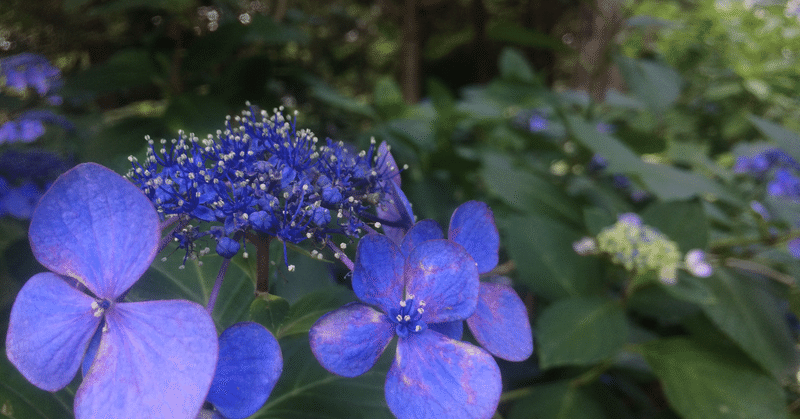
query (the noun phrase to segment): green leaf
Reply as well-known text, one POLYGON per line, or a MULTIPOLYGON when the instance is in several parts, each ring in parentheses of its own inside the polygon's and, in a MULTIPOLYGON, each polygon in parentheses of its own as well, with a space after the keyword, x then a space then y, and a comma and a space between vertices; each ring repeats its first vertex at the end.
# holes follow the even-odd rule
POLYGON ((670 200, 689 199, 695 197, 700 197, 712 199, 722 199, 733 204, 742 204, 742 199, 731 191, 720 184, 704 176, 666 165, 649 163, 644 162, 626 145, 613 136, 605 133, 598 132, 592 124, 578 117, 571 116, 566 118, 566 122, 573 137, 594 152, 602 155, 609 162, 608 171, 632 176, 644 183, 649 190, 664 200, 670 200))
POLYGON ((282 339, 281 344, 284 361, 284 370, 276 386, 265 405, 251 418, 258 419, 306 419, 310 417, 321 419, 355 418, 372 419, 393 418, 385 402, 384 387, 388 366, 395 351, 393 344, 388 347, 375 367, 359 377, 349 378, 333 375, 321 367, 311 352, 306 335, 295 339, 282 339))
POLYGON ((481 176, 491 192, 513 207, 523 211, 554 216, 578 225, 582 219, 582 215, 575 204, 568 196, 552 183, 529 171, 514 166, 510 157, 503 154, 487 151, 482 154, 482 165, 481 176))
POLYGON ((759 130, 764 135, 776 143, 776 145, 792 156, 795 160, 800 161, 800 135, 777 124, 767 120, 751 115, 747 117, 759 130))
POLYGON ((502 78, 525 83, 535 83, 536 79, 532 69, 520 51, 512 48, 506 48, 501 51, 499 62, 499 69, 502 78))
POLYGON ((507 419, 572 419, 576 418, 587 419, 605 419, 606 417, 600 404, 584 387, 571 386, 569 381, 559 381, 542 385, 538 385, 531 388, 531 395, 514 405, 507 419))
POLYGON ((595 236, 601 232, 604 229, 613 225, 617 220, 615 216, 602 208, 594 207, 584 208, 583 215, 585 225, 590 235, 595 236))
POLYGON ((576 297, 557 301, 544 310, 537 321, 537 335, 540 366, 544 369, 567 365, 589 365, 613 357, 627 341, 628 330, 624 311, 618 303, 604 298, 594 297, 576 297))
POLYGON ((798 354, 785 322, 784 312, 780 309, 781 300, 769 292, 763 281, 739 275, 735 275, 720 267, 712 277, 707 278, 706 282, 713 294, 714 300, 702 306, 706 315, 750 357, 775 377, 781 379, 793 370, 796 370, 798 354))
MULTIPOLYGON (((174 299, 186 299, 206 306, 221 266, 223 259, 215 254, 197 259, 187 259, 185 269, 179 269, 184 253, 179 250, 166 257, 166 262, 158 256, 140 280, 136 282, 127 295, 127 300, 134 301, 174 299)), ((235 323, 248 319, 248 310, 254 297, 254 284, 244 272, 234 264, 230 262, 214 308, 213 317, 219 331, 235 323)))
POLYGON ((278 333, 279 328, 290 308, 289 302, 282 298, 274 294, 259 294, 250 306, 249 312, 251 320, 264 326, 270 330, 274 335, 278 333))
POLYGON ((641 346, 640 351, 661 382, 670 405, 685 419, 718 419, 732 418, 741 419, 786 418, 784 391, 779 383, 763 373, 746 359, 728 351, 716 351, 703 347, 688 339, 676 338, 653 341, 641 346))
POLYGON ((620 55, 614 58, 628 86, 641 101, 647 104, 654 113, 662 112, 669 108, 680 96, 682 81, 678 72, 665 64, 649 60, 639 60, 620 55))
POLYGON ((406 106, 403 100, 402 93, 398 84, 392 77, 385 76, 378 79, 373 95, 374 103, 384 118, 389 119, 400 116, 406 106))
POLYGON ((705 249, 708 243, 708 221, 701 202, 696 200, 688 201, 659 201, 650 205, 640 214, 645 224, 655 227, 669 238, 677 243, 682 252, 686 252, 692 249, 705 249))
POLYGON ((91 67, 66 79, 62 92, 66 95, 77 95, 89 93, 100 94, 115 91, 126 90, 152 83, 159 77, 155 63, 149 52, 144 49, 127 48, 119 51, 100 64, 91 67))
POLYGON ((321 82, 314 83, 310 81, 310 93, 319 100, 335 108, 356 114, 373 120, 378 119, 378 115, 372 107, 361 101, 343 95, 327 85, 321 82))
POLYGON ((598 291, 603 285, 600 275, 597 258, 579 256, 572 248, 572 243, 580 239, 582 235, 572 228, 553 219, 532 215, 503 218, 497 217, 497 223, 503 234, 505 246, 518 269, 518 280, 528 286, 534 292, 549 300, 573 296, 592 294, 598 291))
POLYGON ((276 331, 275 336, 279 339, 285 336, 291 336, 297 334, 306 334, 317 320, 323 315, 355 299, 352 292, 342 287, 336 286, 331 287, 315 291, 307 294, 289 308, 276 331))
POLYGON ((17 419, 59 419, 73 417, 72 407, 75 388, 74 384, 54 393, 39 389, 27 381, 7 359, 6 356, 0 356, 0 376, 4 378, 0 382, 0 418, 17 419))

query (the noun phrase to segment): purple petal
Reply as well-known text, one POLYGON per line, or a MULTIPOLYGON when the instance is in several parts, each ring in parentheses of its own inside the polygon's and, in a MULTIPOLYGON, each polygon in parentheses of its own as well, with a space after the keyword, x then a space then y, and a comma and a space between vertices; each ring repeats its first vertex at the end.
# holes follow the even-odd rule
MULTIPOLYGON (((402 239, 404 234, 414 224, 414 216, 411 205, 400 187, 399 182, 390 182, 387 186, 389 191, 381 202, 376 207, 376 213, 379 219, 384 221, 382 228, 385 234, 391 238, 395 243, 399 243, 402 239)), ((399 173, 395 178, 400 180, 399 173)))
POLYGON ((397 418, 406 419, 443 418, 491 418, 497 407, 502 388, 500 371, 492 356, 483 350, 467 343, 453 340, 435 332, 427 331, 406 339, 399 339, 395 360, 388 374, 385 386, 385 395, 389 408, 397 418))
POLYGON ((453 339, 457 340, 461 340, 463 335, 463 320, 458 320, 456 321, 440 323, 433 323, 427 325, 430 330, 433 330, 453 339))
POLYGON ((358 244, 353 271, 352 284, 356 296, 363 302, 381 307, 386 312, 395 307, 403 297, 403 288, 402 277, 404 258, 398 247, 386 236, 375 234, 371 234, 362 238, 358 244))
POLYGON ((383 164, 386 168, 388 173, 394 175, 391 179, 393 183, 397 185, 398 187, 401 186, 401 178, 399 175, 400 171, 390 151, 389 145, 384 141, 382 141, 378 148, 378 157, 383 156, 383 164))
POLYGON ((532 333, 527 310, 523 302, 512 288, 506 285, 493 283, 481 283, 478 304, 474 314, 467 319, 467 323, 475 338, 483 347, 497 357, 511 361, 522 361, 528 358, 533 351, 532 333))
POLYGON ((407 257, 416 246, 428 240, 440 239, 444 239, 444 234, 438 223, 432 220, 422 220, 414 225, 406 234, 400 245, 402 253, 407 257))
POLYGON ((56 391, 67 385, 75 375, 91 338, 100 323, 101 317, 95 316, 91 305, 95 300, 72 287, 54 273, 45 272, 33 276, 21 289, 11 310, 6 343, 7 357, 29 381, 38 387, 50 391, 56 391))
POLYGON ((75 418, 95 417, 101 412, 105 417, 122 418, 194 418, 200 410, 211 383, 217 359, 218 345, 214 323, 204 308, 193 302, 173 300, 115 304, 106 311, 106 323, 108 330, 104 332, 95 360, 75 395, 75 418))
POLYGON ((206 399, 227 419, 243 419, 255 413, 266 401, 281 374, 283 362, 280 346, 274 336, 265 328, 259 324, 251 322, 236 323, 219 336, 219 359, 209 393, 206 399))
POLYGON ((160 235, 158 215, 151 203, 137 187, 109 169, 93 163, 86 163, 75 167, 59 177, 41 199, 31 219, 29 236, 33 252, 39 262, 54 272, 78 279, 96 295, 105 299, 114 300, 132 285, 144 272, 154 258, 160 235))
POLYGON ((474 201, 470 201, 463 204, 456 209, 451 217, 448 238, 462 245, 478 264, 478 272, 482 274, 491 271, 498 264, 499 242, 499 234, 491 211, 485 203, 474 201))
POLYGON ((427 241, 417 246, 406 260, 404 275, 407 293, 412 295, 419 301, 425 301, 423 320, 427 323, 437 323, 465 319, 473 313, 477 302, 479 282, 476 264, 463 247, 449 240, 440 239, 427 241))
POLYGON ((309 334, 310 345, 313 353, 321 365, 332 373, 347 377, 354 377, 362 374, 372 367, 388 345, 394 335, 394 326, 387 320, 385 315, 370 307, 360 303, 350 303, 321 317, 311 328, 309 334))

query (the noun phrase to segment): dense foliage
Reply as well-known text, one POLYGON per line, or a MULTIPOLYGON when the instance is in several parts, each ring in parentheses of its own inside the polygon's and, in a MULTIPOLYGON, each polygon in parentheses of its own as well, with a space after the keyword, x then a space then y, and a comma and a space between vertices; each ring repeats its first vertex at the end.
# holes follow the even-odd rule
MULTIPOLYGON (((492 0, 416 4, 416 32, 410 38, 406 2, 337 1, 323 7, 314 2, 15 0, 0 5, 0 315, 6 355, 0 359, 0 417, 15 418, 95 417, 94 400, 126 396, 159 380, 114 367, 114 359, 181 378, 183 405, 204 407, 199 417, 307 418, 448 416, 499 418, 800 418, 798 343, 800 332, 800 100, 800 16, 796 2, 696 0, 685 2, 509 2, 492 0), (207 345, 191 371, 154 361, 207 345), (50 321, 85 303, 93 308, 70 332, 50 321), (137 355, 118 350, 122 334, 152 349, 137 355), (119 313, 140 312, 163 319, 151 330, 119 313), (74 351, 47 346, 62 336, 77 336, 74 351), (170 328, 182 328, 181 343, 170 339, 170 328), (417 48, 417 64, 409 67, 408 50, 417 48), (103 248, 95 261, 83 249, 103 248), (584 53, 598 41, 591 63, 584 53), (123 386, 114 377, 135 376, 123 386)), ((171 399, 152 389, 129 399, 171 399)))

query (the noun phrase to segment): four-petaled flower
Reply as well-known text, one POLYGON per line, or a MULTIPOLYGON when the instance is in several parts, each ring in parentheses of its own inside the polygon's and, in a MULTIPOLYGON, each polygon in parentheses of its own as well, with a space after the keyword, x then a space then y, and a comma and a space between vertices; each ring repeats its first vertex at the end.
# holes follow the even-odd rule
POLYGON ((502 387, 499 369, 491 355, 480 348, 451 338, 428 328, 427 324, 464 320, 475 311, 479 289, 478 270, 475 262, 459 244, 446 240, 428 240, 414 248, 406 257, 400 247, 383 235, 369 234, 359 242, 353 274, 353 288, 360 301, 348 304, 321 317, 310 330, 309 337, 312 351, 323 367, 335 374, 350 377, 358 376, 371 368, 394 337, 398 336, 396 353, 385 383, 385 398, 390 409, 397 418, 440 418, 444 417, 491 418, 497 406, 502 387))
MULTIPOLYGON (((487 350, 497 357, 511 361, 523 361, 533 353, 532 332, 526 307, 512 287, 499 283, 481 282, 476 311, 465 320, 476 340, 487 350)), ((499 237, 492 212, 485 203, 471 200, 458 207, 452 215, 448 232, 448 239, 460 245, 470 254, 477 264, 479 274, 489 273, 498 265, 499 237)), ((423 242, 444 237, 441 227, 434 220, 424 220, 415 224, 407 233, 400 244, 402 250, 406 255, 423 242)), ((463 324, 460 320, 452 323, 439 323, 431 325, 434 329, 455 339, 461 339, 463 324)))
POLYGON ((29 235, 34 257, 50 271, 34 275, 21 289, 11 310, 6 346, 8 358, 31 383, 50 392, 68 385, 83 361, 84 376, 75 396, 74 409, 76 418, 112 417, 118 418, 193 418, 198 414, 211 384, 218 355, 217 333, 212 319, 203 307, 193 302, 174 300, 168 301, 124 302, 123 295, 147 269, 155 256, 160 236, 158 215, 150 202, 138 188, 110 170, 96 164, 88 163, 77 166, 58 178, 42 198, 31 219, 29 235))

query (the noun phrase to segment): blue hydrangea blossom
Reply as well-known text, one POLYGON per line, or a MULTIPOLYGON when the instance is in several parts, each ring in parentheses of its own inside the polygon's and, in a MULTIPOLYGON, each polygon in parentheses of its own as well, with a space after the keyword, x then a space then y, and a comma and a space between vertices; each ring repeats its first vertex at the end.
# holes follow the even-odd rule
POLYGON ((51 64, 44 56, 32 53, 22 53, 12 56, 6 57, 0 60, 0 71, 5 79, 5 84, 10 87, 19 91, 23 91, 30 87, 34 89, 41 96, 47 96, 60 87, 61 82, 60 78, 61 74, 59 69, 51 64))
MULTIPOLYGON (((526 307, 512 287, 500 283, 490 282, 481 282, 476 312, 466 319, 473 336, 483 347, 497 357, 511 361, 523 361, 533 353, 532 332, 526 307)), ((448 239, 463 246, 476 262, 479 274, 487 274, 497 266, 499 249, 499 236, 491 210, 483 202, 469 201, 458 207, 452 215, 448 232, 448 239)), ((401 242, 400 248, 406 254, 425 241, 444 238, 441 228, 434 220, 424 220, 417 223, 410 229, 401 242)), ((455 339, 460 339, 463 325, 460 321, 453 323, 431 325, 435 329, 455 339)))
POLYGON ((475 311, 479 290, 479 283, 476 263, 460 245, 447 240, 430 240, 420 244, 406 258, 399 246, 383 235, 371 234, 361 239, 358 245, 353 273, 353 288, 360 301, 346 305, 321 317, 310 330, 309 337, 312 351, 322 366, 332 373, 348 377, 358 376, 371 368, 394 337, 398 336, 396 353, 385 383, 385 398, 390 409, 397 418, 411 419, 453 417, 468 418, 490 418, 496 409, 502 387, 499 369, 491 355, 480 348, 451 338, 428 328, 428 324, 465 320, 475 311))
POLYGON ((193 418, 198 414, 212 381, 218 350, 215 326, 207 311, 197 303, 175 300, 167 301, 123 302, 121 297, 147 269, 155 255, 160 236, 158 216, 151 203, 136 187, 117 174, 97 164, 87 163, 75 167, 58 178, 42 198, 31 219, 29 234, 32 251, 37 260, 50 271, 34 275, 21 289, 11 310, 6 345, 7 357, 31 383, 50 392, 68 385, 83 362, 85 374, 75 396, 74 409, 76 418, 112 417, 117 418, 193 418))
MULTIPOLYGON (((321 244, 329 244, 331 235, 340 235, 351 238, 359 237, 371 231, 370 223, 380 222, 372 210, 388 191, 397 172, 385 146, 377 148, 374 141, 368 151, 352 152, 343 143, 330 140, 321 141, 309 130, 297 129, 295 120, 287 119, 279 109, 272 116, 253 108, 234 118, 228 118, 225 131, 218 131, 216 138, 201 140, 191 134, 172 141, 161 140, 160 145, 151 140, 146 160, 141 162, 131 157, 133 166, 129 176, 155 204, 158 211, 166 215, 176 215, 198 221, 223 223, 223 229, 210 230, 218 242, 225 236, 240 241, 246 232, 255 232, 295 244, 308 240, 321 244)), ((218 248, 229 256, 235 247, 227 243, 218 248)))

